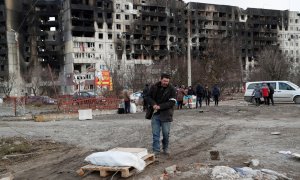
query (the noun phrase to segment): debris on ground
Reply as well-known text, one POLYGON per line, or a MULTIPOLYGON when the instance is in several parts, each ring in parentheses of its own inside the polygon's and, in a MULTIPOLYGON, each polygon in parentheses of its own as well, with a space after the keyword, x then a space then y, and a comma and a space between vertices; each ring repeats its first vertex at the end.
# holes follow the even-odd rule
POLYGON ((271 132, 271 135, 280 135, 282 133, 278 132, 271 132))
POLYGON ((259 164, 260 163, 258 159, 253 159, 250 161, 252 166, 257 167, 259 164))
POLYGON ((174 175, 176 171, 177 166, 175 165, 171 165, 173 166, 170 166, 164 169, 166 170, 164 172, 169 175, 174 175))
POLYGON ((213 150, 214 151, 210 151, 210 156, 211 160, 220 160, 220 155, 219 151, 213 150))
POLYGON ((300 158, 300 154, 298 153, 293 153, 290 151, 279 151, 278 153, 291 156, 295 158, 300 158))
POLYGON ((292 180, 287 175, 272 170, 266 169, 254 169, 250 167, 234 167, 234 168, 226 166, 218 166, 210 167, 209 165, 199 164, 194 164, 192 168, 185 170, 181 172, 176 165, 171 166, 166 168, 163 174, 159 178, 160 180, 175 179, 201 179, 224 180, 242 180, 240 179, 249 180, 267 180, 265 179, 272 180, 292 180))

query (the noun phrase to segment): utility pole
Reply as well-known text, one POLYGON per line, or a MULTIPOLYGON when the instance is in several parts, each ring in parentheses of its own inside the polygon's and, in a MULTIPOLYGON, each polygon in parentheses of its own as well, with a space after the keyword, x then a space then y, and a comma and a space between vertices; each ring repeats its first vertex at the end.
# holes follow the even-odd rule
POLYGON ((191 35, 190 22, 190 17, 189 4, 186 6, 187 8, 188 21, 187 24, 188 34, 187 51, 188 55, 187 53, 187 71, 188 75, 187 73, 188 79, 188 86, 191 86, 192 85, 191 76, 191 46, 190 48, 191 44, 191 37, 190 39, 191 35))

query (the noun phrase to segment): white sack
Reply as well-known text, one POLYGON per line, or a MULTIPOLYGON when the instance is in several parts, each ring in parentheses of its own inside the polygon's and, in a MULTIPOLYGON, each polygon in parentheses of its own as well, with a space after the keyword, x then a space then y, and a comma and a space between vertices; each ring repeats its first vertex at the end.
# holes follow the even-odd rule
POLYGON ((130 113, 136 113, 137 109, 136 105, 134 104, 136 103, 130 103, 130 113))
POLYGON ((86 161, 94 165, 107 166, 131 166, 135 168, 139 171, 141 171, 145 168, 146 164, 145 161, 133 154, 128 152, 110 151, 106 151, 108 152, 100 152, 94 153, 86 157, 85 160, 86 161))

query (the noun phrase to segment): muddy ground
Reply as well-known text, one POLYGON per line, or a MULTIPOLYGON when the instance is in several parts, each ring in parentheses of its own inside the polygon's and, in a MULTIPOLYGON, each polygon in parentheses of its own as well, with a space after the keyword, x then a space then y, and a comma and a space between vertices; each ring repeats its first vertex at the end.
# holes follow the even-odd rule
MULTIPOLYGON (((159 161, 147 167, 143 172, 128 179, 148 179, 162 174, 164 168, 174 164, 178 165, 182 172, 191 172, 192 164, 197 163, 216 165, 227 165, 233 167, 243 167, 245 162, 255 158, 261 162, 258 168, 267 168, 283 173, 294 179, 300 179, 300 161, 277 152, 282 150, 300 153, 300 106, 293 104, 277 104, 273 106, 265 106, 257 107, 244 103, 240 100, 221 102, 219 107, 213 106, 196 109, 175 111, 175 119, 172 124, 170 140, 171 157, 160 156, 159 161), (209 153, 212 149, 219 151, 221 156, 221 160, 211 160, 209 153), (281 135, 270 135, 275 131, 281 135)), ((82 162, 86 156, 95 151, 102 151, 117 147, 140 147, 147 148, 150 152, 152 142, 150 121, 144 119, 144 113, 125 115, 108 115, 96 116, 93 120, 81 121, 74 119, 39 123, 31 121, 0 121, 0 134, 1 138, 0 151, 0 174, 11 172, 16 179, 61 179, 65 180, 72 179, 83 179, 87 180, 100 179, 98 173, 92 173, 80 178, 75 172, 86 163, 82 162), (10 150, 10 146, 15 147, 10 150)), ((176 179, 206 179, 199 174, 186 173, 181 178, 180 174, 176 179)), ((118 179, 120 175, 116 175, 112 179, 118 179)))

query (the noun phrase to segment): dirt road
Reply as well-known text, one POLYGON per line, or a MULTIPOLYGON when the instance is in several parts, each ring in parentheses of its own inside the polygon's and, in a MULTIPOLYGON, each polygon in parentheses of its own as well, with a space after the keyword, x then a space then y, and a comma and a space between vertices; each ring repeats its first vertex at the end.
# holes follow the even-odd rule
MULTIPOLYGON (((220 107, 203 107, 201 112, 197 109, 175 111, 175 119, 172 125, 170 140, 171 157, 161 157, 158 162, 150 166, 142 173, 129 179, 142 179, 156 176, 161 174, 165 167, 176 164, 185 171, 190 163, 202 163, 216 165, 227 165, 233 167, 242 167, 244 162, 255 158, 260 161, 259 167, 270 169, 283 173, 295 179, 300 179, 300 160, 294 159, 278 153, 278 151, 287 150, 300 153, 300 106, 293 104, 281 104, 273 106, 264 106, 258 107, 226 102, 221 102, 220 107), (221 155, 221 160, 210 160, 209 150, 218 150, 221 155), (270 135, 275 131, 281 135, 270 135)), ((87 121, 67 120, 38 123, 30 121, 22 121, 16 122, 0 121, 0 137, 22 137, 31 142, 40 142, 39 147, 31 151, 37 154, 17 161, 9 160, 1 160, 0 172, 13 172, 15 179, 88 179, 99 179, 99 173, 93 173, 82 178, 77 176, 75 171, 84 164, 83 160, 90 152, 107 150, 116 147, 143 147, 151 151, 151 130, 150 121, 144 119, 144 113, 126 115, 103 115, 87 121), (46 145, 50 143, 51 149, 46 145)), ((186 179, 198 179, 194 175, 186 179)), ((114 179, 119 178, 115 175, 114 179)))

